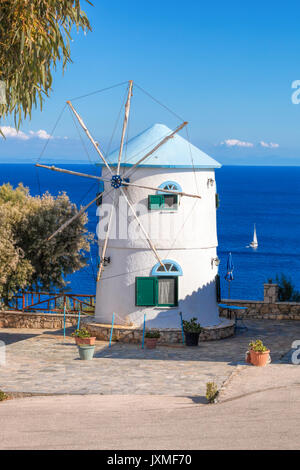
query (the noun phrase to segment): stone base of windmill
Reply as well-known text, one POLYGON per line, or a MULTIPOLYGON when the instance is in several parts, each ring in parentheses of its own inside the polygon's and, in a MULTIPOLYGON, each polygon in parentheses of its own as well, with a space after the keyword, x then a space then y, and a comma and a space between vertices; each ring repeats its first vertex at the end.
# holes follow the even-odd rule
MULTIPOLYGON (((200 341, 210 341, 223 339, 234 335, 235 327, 235 323, 233 320, 223 319, 221 325, 205 327, 200 335, 200 341)), ((112 339, 112 341, 137 344, 142 343, 143 329, 131 326, 114 325, 112 339)), ((109 341, 111 332, 111 324, 106 324, 98 323, 89 319, 84 321, 86 327, 93 337, 94 335, 98 340, 109 341)), ((158 342, 160 344, 182 344, 182 331, 179 329, 159 329, 160 335, 158 342)))

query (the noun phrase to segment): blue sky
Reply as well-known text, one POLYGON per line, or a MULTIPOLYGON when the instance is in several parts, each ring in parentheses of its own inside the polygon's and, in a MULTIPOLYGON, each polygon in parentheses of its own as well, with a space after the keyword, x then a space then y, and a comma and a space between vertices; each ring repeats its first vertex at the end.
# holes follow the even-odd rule
MULTIPOLYGON (((73 62, 63 76, 60 70, 55 73, 51 98, 45 104, 43 111, 35 111, 31 120, 23 123, 21 130, 24 134, 14 135, 13 121, 9 119, 0 125, 7 127, 7 141, 0 141, 0 161, 24 161, 36 159, 40 154, 58 116, 66 100, 101 88, 132 79, 190 123, 190 136, 193 143, 224 164, 300 164, 300 105, 292 104, 292 82, 300 78, 300 5, 296 2, 253 2, 217 1, 213 2, 154 0, 150 2, 94 0, 94 8, 81 2, 92 23, 93 32, 86 35, 74 33, 72 48, 73 62)), ((125 85, 110 91, 73 102, 104 150, 107 150, 125 92, 125 85)), ((54 135, 47 147, 42 159, 55 160, 88 160, 69 112, 66 109, 54 135)), ((180 121, 135 89, 133 97, 129 138, 157 121, 174 128, 180 121)), ((112 140, 111 149, 117 144, 120 125, 112 140)), ((86 144, 91 159, 96 159, 93 150, 86 144)))

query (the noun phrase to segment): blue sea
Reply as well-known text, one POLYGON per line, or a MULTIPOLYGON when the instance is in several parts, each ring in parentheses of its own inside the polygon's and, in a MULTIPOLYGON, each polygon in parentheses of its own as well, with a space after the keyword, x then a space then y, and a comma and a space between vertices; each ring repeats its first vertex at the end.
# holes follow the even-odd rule
MULTIPOLYGON (((217 212, 219 245, 218 254, 221 261, 219 269, 222 281, 222 297, 227 298, 227 284, 224 279, 228 252, 232 253, 234 265, 234 279, 231 283, 231 297, 237 299, 263 299, 263 283, 279 274, 284 273, 291 277, 296 287, 300 290, 300 167, 261 167, 225 166, 216 170, 217 190, 220 196, 220 206, 217 212), (256 224, 259 247, 255 250, 247 247, 252 239, 254 222, 256 224)), ((14 186, 20 182, 29 187, 32 195, 47 191, 55 195, 64 190, 74 203, 84 205, 94 198, 98 188, 97 182, 36 168, 29 164, 0 164, 0 184, 8 182, 14 186)), ((72 291, 80 294, 95 293, 95 276, 97 268, 97 246, 93 244, 86 268, 70 276, 69 280, 72 291)), ((68 165, 70 169, 99 175, 100 170, 94 164, 68 165)), ((95 205, 90 207, 89 214, 88 231, 95 232, 97 222, 95 205)))

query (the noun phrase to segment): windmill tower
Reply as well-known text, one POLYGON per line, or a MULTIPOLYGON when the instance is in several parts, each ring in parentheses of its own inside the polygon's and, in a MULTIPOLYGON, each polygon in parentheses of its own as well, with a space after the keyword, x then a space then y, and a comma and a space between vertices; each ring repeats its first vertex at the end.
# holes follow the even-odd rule
POLYGON ((177 133, 188 124, 184 122, 173 131, 161 124, 156 124, 128 142, 125 161, 123 157, 124 142, 130 109, 133 82, 129 81, 128 90, 120 147, 106 159, 81 118, 71 103, 67 102, 101 159, 102 176, 95 176, 38 164, 40 167, 104 181, 105 190, 53 234, 50 239, 62 230, 101 196, 98 230, 100 261, 97 284, 95 320, 100 323, 111 323, 113 311, 121 323, 140 327, 146 314, 148 328, 180 328, 180 318, 177 314, 181 311, 185 320, 195 316, 203 326, 219 325, 216 290, 217 260, 216 200, 215 169, 221 165, 182 137, 177 133))
MULTIPOLYGON (((147 327, 166 328, 180 328, 180 318, 178 313, 182 312, 185 319, 197 317, 202 325, 207 326, 219 324, 215 279, 217 273, 216 258, 217 237, 216 222, 216 193, 214 170, 221 165, 177 134, 176 134, 136 167, 136 165, 153 143, 160 142, 173 132, 164 125, 156 124, 128 142, 126 162, 121 163, 121 174, 125 174, 134 184, 123 189, 127 198, 139 213, 140 220, 147 231, 158 255, 159 260, 148 243, 146 235, 137 229, 137 225, 121 198, 115 206, 114 221, 106 254, 110 262, 106 267, 100 282, 97 286, 97 298, 95 318, 99 323, 110 323, 113 311, 127 323, 140 326, 146 313, 147 327), (185 197, 185 193, 202 196, 201 198, 185 197), (149 191, 148 187, 158 189, 149 191), (159 258, 164 266, 160 265, 159 258)), ((103 193, 103 206, 99 211, 99 238, 104 237, 104 228, 109 221, 107 215, 112 202, 111 195, 103 193)), ((118 150, 108 156, 111 167, 116 169, 118 160, 118 150)))

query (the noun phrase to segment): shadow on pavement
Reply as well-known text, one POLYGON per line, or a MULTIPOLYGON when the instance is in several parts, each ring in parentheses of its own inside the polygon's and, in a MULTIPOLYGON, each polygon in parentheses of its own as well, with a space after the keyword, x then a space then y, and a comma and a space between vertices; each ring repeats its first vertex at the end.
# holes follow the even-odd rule
POLYGON ((26 340, 35 337, 42 335, 38 333, 37 334, 29 333, 17 333, 5 332, 1 331, 0 334, 0 341, 2 341, 7 345, 9 345, 17 342, 26 340))

